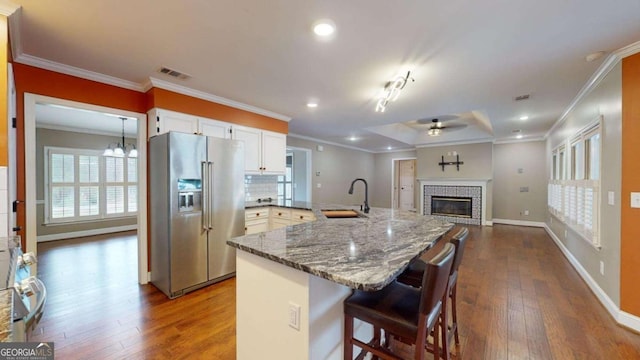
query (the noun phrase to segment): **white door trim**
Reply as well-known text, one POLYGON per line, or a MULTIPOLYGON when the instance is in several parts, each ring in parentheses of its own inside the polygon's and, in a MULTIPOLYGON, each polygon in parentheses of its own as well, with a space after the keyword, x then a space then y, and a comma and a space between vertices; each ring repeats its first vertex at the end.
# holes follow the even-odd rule
MULTIPOLYGON (((417 160, 417 157, 403 157, 401 158, 392 158, 391 161, 391 178, 392 176, 391 185, 391 208, 394 208, 394 199, 397 195, 395 191, 396 180, 395 176, 395 172, 396 162, 402 160, 413 160, 417 160)), ((417 174, 418 173, 414 173, 414 178, 416 178, 417 174)), ((414 183, 414 196, 415 198, 415 185, 414 183)), ((414 197, 414 205, 415 207, 416 202, 414 197)), ((417 161, 416 161, 416 165, 417 165, 417 161)))
POLYGON ((26 240, 26 247, 28 251, 37 252, 36 205, 36 169, 34 165, 36 161, 36 103, 43 103, 53 104, 100 112, 121 114, 128 117, 137 118, 138 122, 137 144, 138 156, 138 199, 139 203, 137 224, 138 254, 138 282, 145 285, 148 281, 148 267, 147 256, 148 252, 147 241, 147 119, 145 114, 83 103, 28 93, 24 93, 24 100, 25 180, 25 197, 26 231, 29 235, 26 240))

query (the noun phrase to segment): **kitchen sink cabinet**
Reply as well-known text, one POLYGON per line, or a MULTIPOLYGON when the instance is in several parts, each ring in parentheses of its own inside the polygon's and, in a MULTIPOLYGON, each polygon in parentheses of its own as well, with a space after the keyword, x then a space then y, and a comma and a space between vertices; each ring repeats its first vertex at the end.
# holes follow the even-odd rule
POLYGON ((220 138, 230 138, 230 134, 231 124, 225 122, 162 109, 154 108, 148 112, 149 120, 150 118, 148 131, 149 137, 171 131, 197 134, 220 138))
POLYGON ((284 174, 286 169, 286 135, 284 134, 261 130, 253 128, 237 126, 232 128, 232 138, 245 142, 245 174, 284 174))

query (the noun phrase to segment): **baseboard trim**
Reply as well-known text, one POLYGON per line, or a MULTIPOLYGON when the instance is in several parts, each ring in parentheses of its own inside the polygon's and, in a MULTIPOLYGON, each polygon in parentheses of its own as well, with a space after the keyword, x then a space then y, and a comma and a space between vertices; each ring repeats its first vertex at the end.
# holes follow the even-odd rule
POLYGON ((543 222, 539 222, 520 220, 502 219, 498 219, 494 218, 492 223, 499 224, 513 225, 520 226, 535 227, 539 227, 543 228, 547 225, 543 222))
POLYGON ((544 228, 566 258, 578 273, 600 302, 618 324, 626 327, 636 332, 640 332, 640 318, 634 315, 621 311, 618 307, 599 286, 591 276, 571 253, 555 234, 545 223, 544 228))
POLYGON ((57 234, 43 235, 37 236, 36 241, 38 242, 42 242, 59 240, 72 238, 99 235, 118 232, 137 230, 137 225, 133 225, 117 226, 118 227, 101 228, 81 231, 61 233, 57 234))
POLYGON ((619 319, 617 319, 617 322, 621 325, 634 331, 639 332, 640 332, 640 317, 634 315, 621 310, 619 312, 619 319))

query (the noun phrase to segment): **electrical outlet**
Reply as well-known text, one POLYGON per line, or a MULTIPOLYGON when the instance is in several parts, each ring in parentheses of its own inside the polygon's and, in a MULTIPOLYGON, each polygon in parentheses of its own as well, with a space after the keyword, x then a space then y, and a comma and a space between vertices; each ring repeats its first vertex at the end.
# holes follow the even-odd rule
POLYGON ((300 329, 300 305, 298 305, 292 302, 289 302, 289 326, 299 331, 300 329))
POLYGON ((640 208, 640 192, 631 192, 631 207, 634 208, 640 208))
POLYGON ((565 229, 564 233, 565 239, 568 237, 568 231, 565 229))
POLYGON ((600 261, 600 271, 601 275, 604 275, 604 262, 602 261, 600 261))
POLYGON ((528 216, 529 214, 529 210, 524 210, 524 216, 528 216))
POLYGON ((614 191, 608 191, 608 205, 615 205, 615 195, 614 191))
POLYGON ((321 183, 317 183, 317 188, 321 188, 321 183))

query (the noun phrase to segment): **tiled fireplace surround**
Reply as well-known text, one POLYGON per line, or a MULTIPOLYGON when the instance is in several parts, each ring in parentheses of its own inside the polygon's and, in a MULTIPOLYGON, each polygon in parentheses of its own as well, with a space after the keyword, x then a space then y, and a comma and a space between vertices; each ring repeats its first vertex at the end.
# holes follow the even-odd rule
POLYGON ((472 217, 470 218, 437 215, 438 218, 456 223, 475 225, 486 225, 486 185, 489 180, 485 179, 420 179, 421 203, 420 209, 424 215, 431 215, 431 196, 467 197, 472 199, 472 217))

